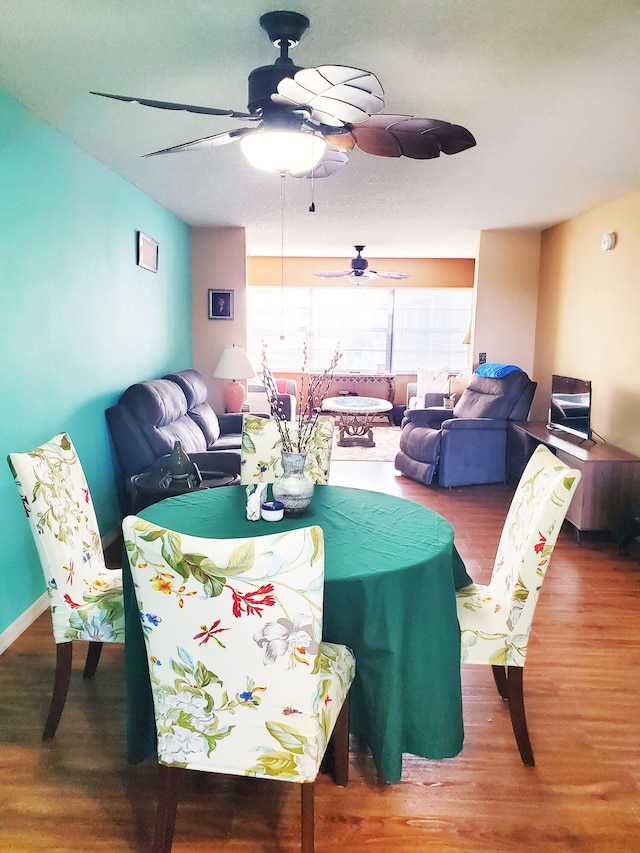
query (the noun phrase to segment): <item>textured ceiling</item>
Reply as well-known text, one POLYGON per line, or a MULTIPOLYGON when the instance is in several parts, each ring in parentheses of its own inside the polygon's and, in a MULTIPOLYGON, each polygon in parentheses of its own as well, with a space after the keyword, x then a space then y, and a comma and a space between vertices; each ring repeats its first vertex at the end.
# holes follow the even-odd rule
POLYGON ((286 178, 284 228, 281 232, 281 177, 257 172, 246 163, 238 144, 146 159, 142 154, 243 125, 234 119, 160 111, 92 97, 91 90, 245 110, 247 74, 256 66, 272 64, 278 54, 257 22, 262 13, 284 6, 253 0, 0 0, 0 85, 83 148, 193 226, 245 226, 250 254, 285 255, 351 257, 353 244, 365 243, 367 257, 474 257, 478 230, 548 226, 640 187, 640 2, 634 0, 425 0, 385 2, 378 0, 300 0, 285 7, 308 15, 312 25, 291 57, 298 65, 345 64, 375 72, 385 89, 386 111, 442 119, 468 127, 477 139, 477 148, 427 161, 376 157, 355 149, 343 170, 314 184, 316 213, 308 213, 311 181, 286 178))

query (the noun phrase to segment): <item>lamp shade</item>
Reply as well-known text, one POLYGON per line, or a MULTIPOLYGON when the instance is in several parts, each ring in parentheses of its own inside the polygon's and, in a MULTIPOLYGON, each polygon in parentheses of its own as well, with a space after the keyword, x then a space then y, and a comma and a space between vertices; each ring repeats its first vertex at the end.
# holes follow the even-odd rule
POLYGON ((232 380, 247 379, 255 376, 256 372, 251 364, 245 351, 242 347, 238 347, 234 345, 225 347, 213 375, 215 378, 232 380))
POLYGON ((278 130, 263 130, 244 136, 241 140, 241 147, 246 158, 253 167, 263 170, 280 173, 303 172, 313 169, 321 159, 326 147, 326 143, 323 137, 306 131, 278 130))

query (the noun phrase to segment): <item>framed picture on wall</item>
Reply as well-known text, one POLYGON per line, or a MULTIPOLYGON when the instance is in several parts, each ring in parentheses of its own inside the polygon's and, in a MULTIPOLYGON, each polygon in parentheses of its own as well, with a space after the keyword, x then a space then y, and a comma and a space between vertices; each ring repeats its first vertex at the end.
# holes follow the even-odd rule
POLYGON ((158 243, 150 237, 139 231, 137 233, 138 238, 137 245, 137 264, 143 268, 151 271, 157 274, 158 268, 158 243))
POLYGON ((233 290, 229 290, 209 289, 208 294, 208 319, 230 320, 234 320, 233 290))

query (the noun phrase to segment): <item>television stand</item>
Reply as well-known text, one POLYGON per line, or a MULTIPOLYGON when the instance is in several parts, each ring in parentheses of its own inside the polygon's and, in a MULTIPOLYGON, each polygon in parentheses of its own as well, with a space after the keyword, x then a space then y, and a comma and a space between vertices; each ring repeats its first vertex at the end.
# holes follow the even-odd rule
POLYGON ((508 469, 510 479, 518 480, 528 460, 538 444, 543 444, 553 451, 562 462, 581 471, 582 477, 568 510, 566 518, 576 529, 577 537, 583 531, 595 530, 612 532, 618 527, 627 513, 640 504, 640 458, 611 445, 590 441, 587 446, 582 439, 557 429, 550 430, 545 422, 510 422, 508 434, 508 469))

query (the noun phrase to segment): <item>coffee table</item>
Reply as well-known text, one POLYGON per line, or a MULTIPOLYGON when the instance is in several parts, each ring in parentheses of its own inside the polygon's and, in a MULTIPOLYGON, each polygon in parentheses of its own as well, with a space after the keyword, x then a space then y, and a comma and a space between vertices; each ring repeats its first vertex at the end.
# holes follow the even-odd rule
POLYGON ((394 407, 390 401, 377 398, 354 396, 341 396, 325 399, 322 405, 323 410, 338 416, 339 439, 337 443, 342 447, 360 446, 365 447, 375 447, 371 426, 374 418, 378 415, 389 411, 394 407))

